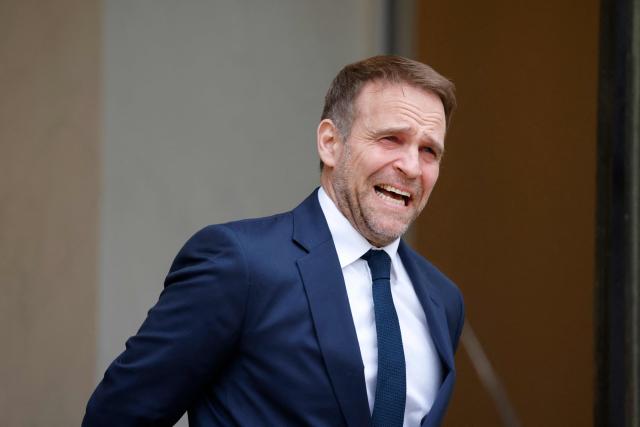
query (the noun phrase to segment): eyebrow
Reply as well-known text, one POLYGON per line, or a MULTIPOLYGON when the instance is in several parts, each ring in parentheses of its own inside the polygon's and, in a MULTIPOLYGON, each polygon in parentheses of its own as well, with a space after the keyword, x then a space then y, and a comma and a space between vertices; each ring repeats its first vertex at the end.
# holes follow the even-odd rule
POLYGON ((374 131, 375 134, 377 135, 391 133, 408 133, 412 130, 410 126, 390 126, 392 127, 388 127, 374 131))

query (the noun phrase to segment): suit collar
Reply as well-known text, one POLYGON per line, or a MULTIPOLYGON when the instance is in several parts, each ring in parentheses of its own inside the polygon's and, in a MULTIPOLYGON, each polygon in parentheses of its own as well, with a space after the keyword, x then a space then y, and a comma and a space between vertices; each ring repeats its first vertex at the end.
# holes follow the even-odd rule
POLYGON ((293 241, 297 243, 308 252, 320 245, 331 239, 331 234, 319 204, 318 197, 318 187, 317 189, 302 202, 292 211, 293 217, 293 241))

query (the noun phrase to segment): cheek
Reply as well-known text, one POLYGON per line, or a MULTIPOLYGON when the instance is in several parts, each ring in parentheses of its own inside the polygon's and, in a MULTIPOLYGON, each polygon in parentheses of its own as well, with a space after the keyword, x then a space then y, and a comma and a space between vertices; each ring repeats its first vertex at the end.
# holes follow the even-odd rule
POLYGON ((373 159, 362 159, 362 161, 357 162, 353 162, 351 171, 353 175, 359 182, 364 183, 368 183, 383 167, 369 160, 373 159))
POLYGON ((436 184, 439 174, 439 168, 429 168, 423 172, 422 176, 423 180, 422 185, 423 183, 423 188, 425 192, 425 195, 428 195, 436 184))

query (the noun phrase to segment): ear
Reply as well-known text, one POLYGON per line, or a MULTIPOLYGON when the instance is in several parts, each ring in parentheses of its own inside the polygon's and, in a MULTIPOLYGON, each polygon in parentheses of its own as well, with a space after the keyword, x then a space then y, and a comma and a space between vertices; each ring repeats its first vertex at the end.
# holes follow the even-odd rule
POLYGON ((342 146, 339 132, 335 124, 329 119, 323 119, 319 124, 317 130, 317 148, 319 156, 324 165, 330 167, 334 167, 337 163, 342 151, 342 146))

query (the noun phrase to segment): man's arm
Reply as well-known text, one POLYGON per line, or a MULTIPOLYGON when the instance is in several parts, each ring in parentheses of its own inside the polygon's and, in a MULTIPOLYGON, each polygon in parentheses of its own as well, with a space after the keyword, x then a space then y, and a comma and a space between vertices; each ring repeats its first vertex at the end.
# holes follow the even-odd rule
POLYGON ((137 334, 127 341, 125 350, 110 366, 88 403, 82 426, 116 426, 173 425, 211 382, 231 355, 238 342, 248 295, 248 279, 247 266, 237 238, 231 229, 224 226, 210 226, 197 233, 184 246, 174 261, 157 304, 152 308, 137 334))

